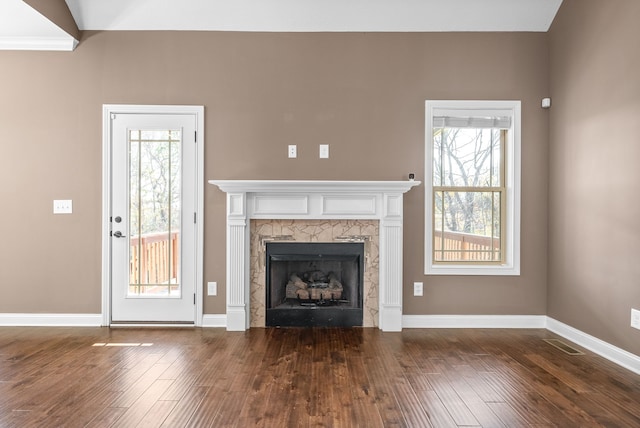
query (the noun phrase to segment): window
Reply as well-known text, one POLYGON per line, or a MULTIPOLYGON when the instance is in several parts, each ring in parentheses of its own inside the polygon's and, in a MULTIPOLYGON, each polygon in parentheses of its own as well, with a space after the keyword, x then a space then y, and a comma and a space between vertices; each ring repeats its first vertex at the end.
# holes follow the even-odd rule
POLYGON ((520 177, 520 101, 426 101, 426 152, 425 193, 426 206, 425 273, 439 275, 519 275, 520 177))

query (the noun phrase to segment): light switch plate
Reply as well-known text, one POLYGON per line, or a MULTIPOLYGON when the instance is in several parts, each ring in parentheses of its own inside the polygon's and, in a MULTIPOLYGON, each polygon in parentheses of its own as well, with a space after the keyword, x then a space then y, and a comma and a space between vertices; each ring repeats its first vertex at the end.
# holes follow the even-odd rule
POLYGON ((217 295, 217 282, 208 282, 207 285, 207 295, 209 296, 213 296, 217 295))
POLYGON ((414 282, 414 296, 423 296, 423 283, 421 282, 414 282))
POLYGON ((640 329, 640 310, 635 309, 631 309, 631 327, 638 329, 640 329))
POLYGON ((53 213, 56 214, 71 214, 72 212, 72 200, 54 200, 53 203, 53 213))

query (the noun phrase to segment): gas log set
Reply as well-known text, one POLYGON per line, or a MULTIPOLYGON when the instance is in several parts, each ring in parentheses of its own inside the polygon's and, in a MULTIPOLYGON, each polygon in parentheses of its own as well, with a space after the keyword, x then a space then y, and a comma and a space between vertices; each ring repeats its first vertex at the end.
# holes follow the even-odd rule
MULTIPOLYGON (((297 272, 292 274, 289 281, 286 286, 286 299, 297 299, 301 301, 301 304, 326 304, 332 301, 342 301, 343 286, 334 273, 329 271, 328 275, 321 271, 312 271, 303 273, 300 277, 297 272)), ((346 303, 346 301, 341 302, 346 303)))

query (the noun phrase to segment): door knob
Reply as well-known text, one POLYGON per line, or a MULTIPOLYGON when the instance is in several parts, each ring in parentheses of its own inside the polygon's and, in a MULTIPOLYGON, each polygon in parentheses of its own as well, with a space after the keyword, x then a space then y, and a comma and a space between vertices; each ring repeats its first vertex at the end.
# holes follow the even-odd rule
POLYGON ((114 233, 113 231, 113 236, 117 238, 118 238, 127 237, 124 235, 119 231, 115 231, 114 233))

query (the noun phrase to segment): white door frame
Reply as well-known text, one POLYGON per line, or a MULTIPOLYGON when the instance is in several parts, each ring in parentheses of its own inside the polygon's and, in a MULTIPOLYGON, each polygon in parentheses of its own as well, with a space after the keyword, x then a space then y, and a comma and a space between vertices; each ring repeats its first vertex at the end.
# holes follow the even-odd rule
POLYGON ((203 315, 203 230, 204 171, 204 106, 143 105, 126 105, 104 104, 103 109, 102 175, 102 224, 101 228, 102 238, 102 326, 109 326, 111 322, 111 244, 112 240, 110 236, 111 195, 111 178, 112 168, 111 161, 112 139, 111 114, 187 114, 196 116, 197 172, 197 183, 196 196, 197 200, 196 217, 196 282, 195 287, 196 301, 195 326, 201 326, 203 315))

